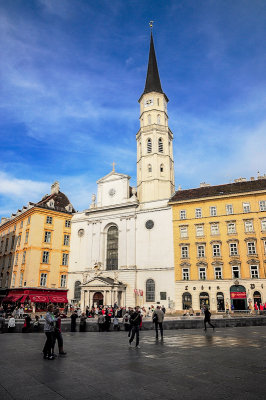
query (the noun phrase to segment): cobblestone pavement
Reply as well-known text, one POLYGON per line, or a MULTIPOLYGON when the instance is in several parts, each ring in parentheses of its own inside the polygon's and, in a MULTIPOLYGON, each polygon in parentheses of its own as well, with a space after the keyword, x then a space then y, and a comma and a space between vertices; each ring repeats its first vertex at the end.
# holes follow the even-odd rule
POLYGON ((205 335, 204 330, 186 330, 166 331, 164 340, 155 341, 154 331, 141 331, 140 349, 129 348, 126 332, 96 333, 92 332, 80 333, 64 333, 66 357, 59 357, 53 361, 43 360, 41 352, 45 339, 43 334, 6 334, 0 335, 1 368, 0 373, 0 399, 36 400, 89 399, 123 399, 127 400, 158 399, 266 399, 266 327, 245 327, 241 328, 221 328, 213 332, 210 328, 205 335))

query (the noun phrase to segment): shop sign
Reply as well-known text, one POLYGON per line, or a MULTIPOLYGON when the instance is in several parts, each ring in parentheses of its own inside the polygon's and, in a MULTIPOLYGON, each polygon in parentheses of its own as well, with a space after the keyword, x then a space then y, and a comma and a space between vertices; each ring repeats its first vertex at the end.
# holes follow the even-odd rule
POLYGON ((231 295, 231 299, 246 299, 246 292, 231 292, 230 295, 231 295))

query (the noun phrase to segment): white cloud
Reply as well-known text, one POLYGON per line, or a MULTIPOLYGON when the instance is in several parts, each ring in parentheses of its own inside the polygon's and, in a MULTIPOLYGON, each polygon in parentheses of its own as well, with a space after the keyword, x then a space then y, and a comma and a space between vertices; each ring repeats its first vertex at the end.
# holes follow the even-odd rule
POLYGON ((22 200, 27 202, 30 201, 36 201, 37 196, 43 196, 49 188, 49 184, 45 182, 38 182, 26 179, 18 179, 4 172, 0 172, 0 195, 11 197, 15 196, 17 199, 22 200))

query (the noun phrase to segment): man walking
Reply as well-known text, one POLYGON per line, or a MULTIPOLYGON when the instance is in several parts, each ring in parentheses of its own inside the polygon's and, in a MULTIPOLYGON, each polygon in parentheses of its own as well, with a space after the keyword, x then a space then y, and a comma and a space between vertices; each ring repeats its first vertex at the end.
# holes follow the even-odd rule
POLYGON ((130 322, 132 327, 131 330, 131 336, 129 342, 129 346, 131 346, 131 344, 133 341, 136 334, 136 348, 140 348, 139 343, 139 332, 140 328, 141 320, 140 310, 138 306, 136 308, 135 306, 135 311, 133 313, 130 318, 130 322))
POLYGON ((207 306, 204 306, 204 316, 205 314, 204 321, 204 331, 208 330, 207 329, 206 324, 207 322, 213 329, 214 331, 215 327, 210 321, 211 314, 207 306))
POLYGON ((160 306, 157 306, 156 310, 154 310, 152 317, 152 319, 155 325, 156 335, 156 339, 158 339, 158 326, 159 326, 161 337, 162 340, 163 338, 163 328, 164 312, 162 311, 160 306))

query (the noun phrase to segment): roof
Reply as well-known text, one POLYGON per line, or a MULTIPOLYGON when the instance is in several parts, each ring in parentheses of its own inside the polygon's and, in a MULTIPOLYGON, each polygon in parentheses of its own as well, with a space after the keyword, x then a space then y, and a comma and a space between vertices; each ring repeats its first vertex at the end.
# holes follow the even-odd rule
POLYGON ((45 195, 39 202, 34 205, 38 207, 50 209, 57 211, 68 213, 75 213, 75 209, 73 207, 72 212, 67 211, 66 206, 70 205, 71 204, 67 196, 63 193, 59 191, 58 193, 54 193, 49 195, 45 195), (54 200, 54 207, 49 207, 47 203, 51 200, 54 200))
POLYGON ((185 200, 189 200, 220 196, 225 196, 244 193, 250 192, 254 192, 262 190, 266 190, 266 179, 258 179, 258 180, 233 183, 221 185, 202 187, 193 189, 177 191, 172 197, 169 202, 177 202, 185 200))
POLYGON ((163 93, 160 80, 157 63, 154 46, 153 37, 151 32, 150 46, 149 57, 147 73, 145 86, 143 94, 153 92, 163 93))

